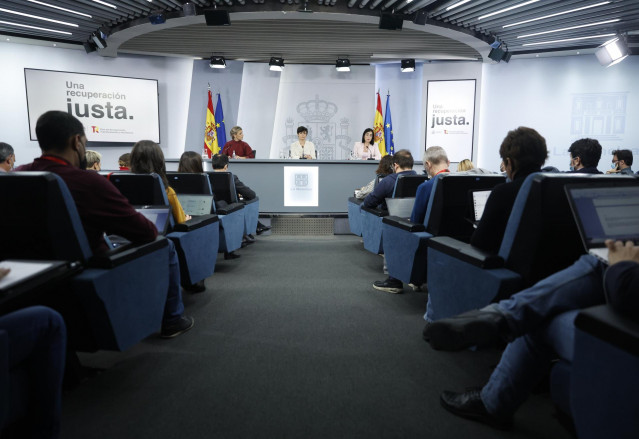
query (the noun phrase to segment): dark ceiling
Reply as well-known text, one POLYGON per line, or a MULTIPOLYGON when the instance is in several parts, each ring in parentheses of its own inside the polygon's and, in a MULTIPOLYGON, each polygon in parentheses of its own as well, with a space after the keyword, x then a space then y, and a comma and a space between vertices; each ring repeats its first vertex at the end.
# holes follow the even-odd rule
POLYGON ((414 58, 422 60, 455 59, 484 60, 495 37, 513 55, 538 54, 573 54, 578 50, 591 50, 615 35, 624 35, 632 47, 639 36, 639 0, 633 0, 532 0, 501 1, 497 0, 316 0, 306 3, 299 0, 194 0, 190 2, 175 0, 3 0, 0 4, 0 33, 8 38, 15 37, 81 45, 89 40, 91 34, 100 30, 107 36, 108 49, 103 54, 114 56, 121 52, 203 57, 218 54, 231 59, 266 62, 272 56, 283 56, 288 62, 311 63, 330 63, 340 56, 349 57, 354 64, 396 61, 403 58, 414 58), (206 26, 202 11, 213 7, 230 12, 231 26, 206 26), (378 30, 380 13, 395 14, 404 20, 403 30, 378 30), (149 16, 162 14, 166 20, 165 24, 150 25, 149 16), (187 12, 195 6, 195 14, 187 12))

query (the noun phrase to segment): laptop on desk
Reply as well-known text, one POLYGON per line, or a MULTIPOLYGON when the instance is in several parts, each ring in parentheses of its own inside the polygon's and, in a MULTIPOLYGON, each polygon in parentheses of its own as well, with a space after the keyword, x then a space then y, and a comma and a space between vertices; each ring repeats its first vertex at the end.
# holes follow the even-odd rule
POLYGON ((211 195, 180 194, 179 194, 177 196, 184 211, 187 215, 196 216, 208 215, 214 212, 213 205, 214 207, 214 197, 211 195))
POLYGON ((169 206, 157 205, 159 206, 135 206, 136 211, 144 215, 149 221, 153 222, 157 230, 159 235, 165 235, 167 231, 170 220, 171 211, 169 206))
POLYGON ((639 184, 631 180, 626 180, 613 183, 593 183, 585 185, 566 185, 565 189, 583 244, 587 252, 608 264, 608 250, 605 244, 606 239, 625 241, 633 241, 636 245, 639 244, 639 184))

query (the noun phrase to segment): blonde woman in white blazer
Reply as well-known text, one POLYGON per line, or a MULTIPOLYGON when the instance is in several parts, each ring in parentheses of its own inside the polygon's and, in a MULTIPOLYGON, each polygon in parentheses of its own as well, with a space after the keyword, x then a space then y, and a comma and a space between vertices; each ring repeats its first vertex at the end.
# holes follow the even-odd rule
POLYGON ((382 156, 377 143, 373 143, 374 133, 373 129, 367 128, 363 133, 361 142, 356 142, 353 149, 353 155, 355 159, 364 160, 371 158, 377 160, 381 160, 382 156))

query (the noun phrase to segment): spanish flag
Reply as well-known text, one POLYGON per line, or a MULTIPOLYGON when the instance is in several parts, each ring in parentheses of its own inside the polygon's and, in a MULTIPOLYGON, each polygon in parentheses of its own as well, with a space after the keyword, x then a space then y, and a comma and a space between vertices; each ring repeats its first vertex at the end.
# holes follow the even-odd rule
POLYGON ((220 148, 218 144, 217 132, 213 106, 212 99, 212 95, 210 89, 208 92, 208 103, 206 115, 206 121, 204 143, 204 148, 209 158, 211 158, 211 156, 220 152, 220 148))
POLYGON ((382 156, 387 155, 385 144, 384 135, 384 121, 382 115, 382 107, 381 100, 379 92, 377 94, 377 105, 374 122, 374 142, 377 143, 382 156))

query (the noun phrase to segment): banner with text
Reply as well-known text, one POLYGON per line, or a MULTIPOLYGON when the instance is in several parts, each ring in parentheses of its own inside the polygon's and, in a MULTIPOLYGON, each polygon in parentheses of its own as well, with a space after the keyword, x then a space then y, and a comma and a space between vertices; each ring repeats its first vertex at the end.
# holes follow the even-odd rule
POLYGON ((450 162, 458 162, 465 159, 472 159, 473 147, 475 97, 476 80, 461 80, 439 81, 432 80, 427 82, 426 148, 433 146, 442 146, 446 151, 450 162))
POLYGON ((145 138, 159 143, 160 139, 158 95, 158 80, 153 80, 53 71, 29 69, 24 68, 31 140, 36 140, 35 127, 38 117, 47 111, 54 110, 64 111, 77 117, 84 126, 87 139, 92 142, 134 143, 145 138))
POLYGON ((303 166, 299 167, 289 166, 284 166, 284 206, 307 206, 318 207, 318 191, 319 169, 317 166, 303 166))

